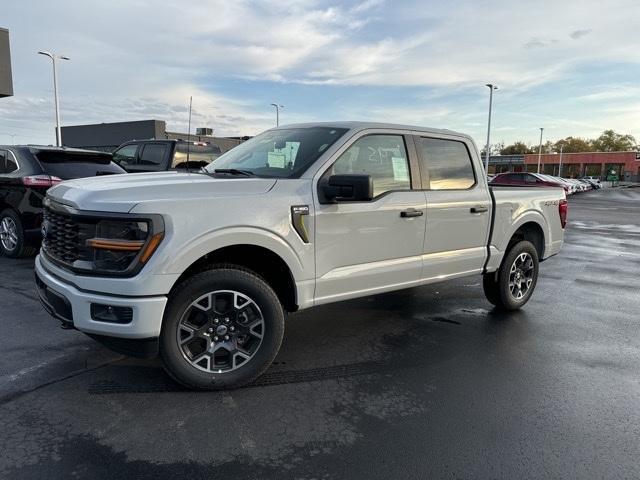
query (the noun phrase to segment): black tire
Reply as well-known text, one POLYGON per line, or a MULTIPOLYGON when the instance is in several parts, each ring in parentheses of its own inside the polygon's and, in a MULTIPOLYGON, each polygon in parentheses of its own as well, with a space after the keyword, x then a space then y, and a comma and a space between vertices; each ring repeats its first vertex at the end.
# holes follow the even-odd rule
POLYGON ((5 218, 13 223, 16 229, 15 233, 16 237, 15 244, 12 248, 7 248, 4 241, 0 241, 0 254, 7 257, 13 258, 17 258, 36 255, 34 254, 37 253, 37 248, 26 244, 23 226, 19 215, 14 211, 10 209, 6 209, 0 213, 0 229, 5 219, 5 218))
POLYGON ((521 241, 512 245, 505 256, 498 271, 483 275, 483 287, 487 300, 498 308, 511 311, 519 309, 526 304, 531 297, 536 286, 539 269, 538 253, 534 245, 528 241, 521 241), (519 268, 515 262, 521 260, 526 263, 526 268, 519 268), (517 286, 526 286, 526 292, 517 286), (520 277, 511 277, 518 274, 520 270, 520 277), (519 280, 511 284, 511 281, 515 279, 519 280), (529 261, 531 262, 529 271, 529 261))
POLYGON ((496 279, 497 275, 497 272, 492 273, 483 275, 483 287, 485 295, 488 301, 496 307, 500 302, 499 295, 498 283, 496 279))
MULTIPOLYGON (((241 267, 232 265, 221 265, 187 279, 172 290, 165 311, 160 340, 160 354, 165 368, 169 375, 187 388, 202 390, 216 390, 239 387, 250 383, 260 376, 272 363, 280 347, 284 332, 284 313, 283 308, 272 288, 260 277, 254 273, 241 267), (230 371, 213 372, 217 359, 203 351, 193 355, 191 351, 185 351, 183 346, 179 345, 185 324, 183 320, 194 313, 200 321, 207 317, 199 331, 190 335, 195 343, 204 342, 205 348, 210 348, 214 345, 213 338, 221 324, 213 325, 213 317, 224 317, 229 314, 218 315, 213 306, 218 300, 218 294, 224 297, 225 293, 220 291, 232 291, 251 300, 260 312, 255 318, 261 318, 261 339, 251 358, 235 367, 235 354, 230 354, 231 365, 225 365, 230 371), (193 306, 195 301, 211 292, 220 292, 209 299, 209 310, 203 313, 193 306), (199 356, 209 356, 200 367, 192 363, 199 356)), ((230 310, 232 319, 229 327, 237 325, 236 333, 229 332, 232 339, 228 342, 220 342, 237 348, 243 338, 251 335, 240 336, 241 323, 234 323, 234 318, 240 319, 242 314, 239 310, 230 310)), ((258 342, 257 338, 251 337, 249 341, 258 342)), ((233 303, 237 297, 233 296, 233 303)))

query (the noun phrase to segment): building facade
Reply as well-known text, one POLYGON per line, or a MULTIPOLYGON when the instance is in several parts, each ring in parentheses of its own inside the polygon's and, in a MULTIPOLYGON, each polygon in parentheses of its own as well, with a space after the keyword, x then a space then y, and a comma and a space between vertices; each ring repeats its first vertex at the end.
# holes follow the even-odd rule
MULTIPOLYGON (((582 153, 564 153, 560 159, 560 154, 542 154, 540 158, 540 173, 571 178, 586 176, 592 176, 604 179, 610 171, 615 170, 621 181, 640 181, 640 152, 586 152, 582 153)), ((489 173, 498 173, 510 171, 518 172, 523 171, 538 172, 538 154, 525 154, 523 155, 491 156, 489 163, 489 173)))
MULTIPOLYGON (((189 135, 185 133, 170 132, 166 131, 166 122, 159 120, 143 120, 141 121, 119 122, 84 125, 68 126, 62 126, 62 142, 63 146, 105 151, 113 151, 124 142, 132 140, 161 139, 175 139, 208 143, 217 145, 223 153, 229 150, 242 142, 242 138, 229 138, 204 135, 189 135)), ((203 130, 207 133, 211 130, 203 130)))
POLYGON ((13 94, 12 73, 9 37, 9 30, 0 27, 0 98, 14 95, 13 94))

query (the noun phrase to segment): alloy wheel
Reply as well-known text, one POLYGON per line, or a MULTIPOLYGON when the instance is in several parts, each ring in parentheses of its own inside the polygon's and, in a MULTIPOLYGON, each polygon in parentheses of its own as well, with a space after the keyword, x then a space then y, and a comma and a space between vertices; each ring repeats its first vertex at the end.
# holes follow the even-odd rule
POLYGON ((16 247, 18 243, 18 231, 17 226, 13 218, 7 216, 3 218, 0 222, 0 241, 5 250, 9 251, 13 251, 16 247))
POLYGON ((181 317, 176 334, 176 339, 182 355, 193 367, 208 373, 225 373, 235 370, 250 361, 256 354, 261 346, 265 328, 264 317, 256 302, 246 295, 232 290, 218 290, 201 295, 188 306, 181 317))
POLYGON ((529 253, 523 252, 516 257, 510 269, 509 278, 509 289, 513 298, 520 301, 527 293, 530 289, 533 282, 534 270, 534 263, 533 259, 529 253))

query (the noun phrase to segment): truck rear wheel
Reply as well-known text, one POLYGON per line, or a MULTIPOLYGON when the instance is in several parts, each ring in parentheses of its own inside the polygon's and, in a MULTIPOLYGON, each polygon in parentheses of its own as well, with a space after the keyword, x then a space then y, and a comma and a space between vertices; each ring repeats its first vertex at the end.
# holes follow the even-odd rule
POLYGON ((539 261, 537 251, 533 244, 528 241, 520 241, 512 246, 506 254, 498 271, 493 273, 485 274, 483 278, 483 287, 487 300, 497 307, 506 310, 517 310, 526 304, 530 298, 536 286, 539 268, 539 261))
POLYGON ((272 288, 261 278, 252 272, 240 267, 225 265, 193 276, 176 287, 171 294, 165 312, 160 341, 160 352, 166 371, 177 381, 188 388, 210 390, 238 387, 250 383, 262 374, 272 362, 280 347, 284 331, 284 314, 282 306, 272 288))

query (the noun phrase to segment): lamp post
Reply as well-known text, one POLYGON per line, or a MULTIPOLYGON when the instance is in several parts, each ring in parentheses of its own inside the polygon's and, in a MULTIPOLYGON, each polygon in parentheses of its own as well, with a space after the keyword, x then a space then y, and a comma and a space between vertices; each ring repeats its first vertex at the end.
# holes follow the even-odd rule
POLYGON ((562 169, 563 153, 563 149, 564 145, 565 144, 561 143, 560 153, 559 164, 559 172, 558 176, 561 177, 562 177, 562 169))
POLYGON ((48 57, 52 60, 53 70, 54 98, 55 105, 56 127, 56 146, 61 146, 62 142, 60 121, 59 104, 57 82, 56 59, 66 60, 70 60, 70 58, 66 56, 62 55, 56 55, 53 53, 45 51, 39 51, 38 54, 44 55, 48 57))
POLYGON ((276 103, 271 103, 270 105, 275 107, 276 113, 276 126, 279 126, 279 109, 284 108, 284 106, 276 103))
POLYGON ((487 139, 485 161, 485 172, 488 173, 489 160, 490 154, 490 133, 491 123, 492 107, 492 103, 493 91, 498 89, 498 87, 492 84, 485 84, 490 89, 489 108, 488 118, 487 139))
POLYGON ((537 173, 540 173, 541 162, 541 158, 542 142, 543 132, 544 128, 542 127, 540 127, 540 139, 538 156, 537 173))

